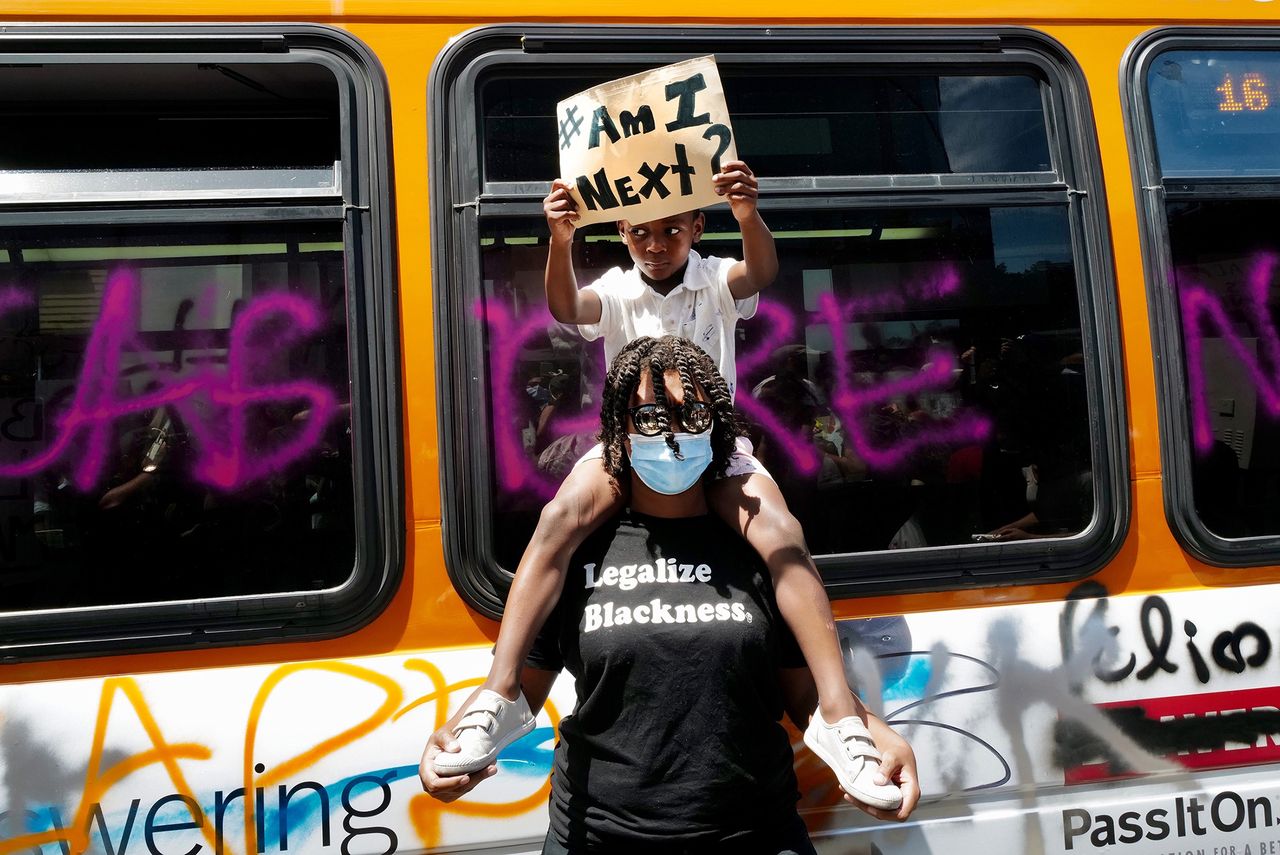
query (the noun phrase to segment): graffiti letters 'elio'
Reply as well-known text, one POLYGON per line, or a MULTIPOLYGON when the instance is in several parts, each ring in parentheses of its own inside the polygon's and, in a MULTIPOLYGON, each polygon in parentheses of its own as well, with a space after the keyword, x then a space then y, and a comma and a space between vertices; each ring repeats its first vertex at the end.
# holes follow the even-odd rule
MULTIPOLYGON (((1092 661, 1094 677, 1105 683, 1120 683, 1132 677, 1145 682, 1160 673, 1174 674, 1178 672, 1181 654, 1174 645, 1179 642, 1198 682, 1207 685, 1213 678, 1210 661, 1222 672, 1240 674, 1249 669, 1262 669, 1271 659, 1273 644, 1270 634, 1254 621, 1246 620, 1216 633, 1204 632, 1190 619, 1177 623, 1165 598, 1158 595, 1145 597, 1140 610, 1140 627, 1145 654, 1141 657, 1136 653, 1121 649, 1114 641, 1120 630, 1107 624, 1106 635, 1112 640, 1108 657, 1100 647, 1092 661), (1105 658, 1119 664, 1114 667, 1103 664, 1105 658), (1174 638, 1180 627, 1183 639, 1174 638)), ((1074 653, 1073 639, 1075 618, 1080 603, 1074 593, 1064 610, 1061 629, 1064 661, 1074 653)), ((1105 594, 1098 596, 1100 586, 1086 584, 1077 589, 1082 596, 1097 596, 1086 621, 1106 625, 1107 601, 1105 594)))

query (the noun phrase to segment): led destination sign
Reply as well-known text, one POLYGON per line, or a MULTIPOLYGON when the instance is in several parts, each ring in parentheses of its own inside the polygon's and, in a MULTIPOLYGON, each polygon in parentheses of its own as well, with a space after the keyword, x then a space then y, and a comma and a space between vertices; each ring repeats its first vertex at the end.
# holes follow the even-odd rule
POLYGON ((1280 82, 1280 52, 1224 50, 1218 51, 1179 50, 1162 53, 1151 63, 1146 80, 1161 170, 1166 177, 1280 175, 1280 93, 1275 86, 1280 82))
POLYGON ((1261 112, 1270 108, 1271 104, 1267 81, 1260 72, 1248 72, 1243 75, 1238 87, 1230 74, 1224 74, 1222 84, 1215 89, 1222 96, 1218 106, 1219 112, 1227 113, 1244 112, 1261 112))

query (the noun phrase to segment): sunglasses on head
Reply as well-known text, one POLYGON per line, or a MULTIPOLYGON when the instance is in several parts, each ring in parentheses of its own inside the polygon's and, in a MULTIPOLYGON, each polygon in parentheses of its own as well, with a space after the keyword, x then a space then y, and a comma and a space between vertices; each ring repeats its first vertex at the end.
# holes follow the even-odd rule
MULTIPOLYGON (((684 432, 692 434, 702 433, 711 428, 713 420, 712 409, 708 403, 700 401, 693 401, 667 408, 668 418, 667 423, 673 426, 678 425, 684 432)), ((661 417, 663 408, 654 402, 629 408, 628 410, 637 433, 643 436, 656 436, 662 434, 667 428, 661 417)))

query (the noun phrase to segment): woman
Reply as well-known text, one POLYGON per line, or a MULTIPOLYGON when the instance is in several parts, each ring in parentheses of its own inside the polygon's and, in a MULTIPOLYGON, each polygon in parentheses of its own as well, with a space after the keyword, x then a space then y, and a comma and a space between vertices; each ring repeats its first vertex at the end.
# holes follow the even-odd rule
MULTIPOLYGON (((573 713, 561 722, 552 775, 551 822, 543 853, 655 851, 810 853, 814 851, 795 806, 797 795, 790 741, 779 721, 784 708, 801 729, 816 705, 816 691, 798 647, 777 612, 768 572, 752 548, 708 510, 703 481, 723 472, 740 431, 726 384, 707 355, 686 339, 638 338, 617 355, 607 377, 601 418, 605 468, 630 489, 629 508, 586 541, 574 555, 561 600, 534 646, 522 675, 523 692, 534 712, 542 706, 558 671, 565 667, 575 676, 578 699, 573 713)), ((888 811, 847 799, 880 819, 906 819, 919 797, 911 747, 858 704, 861 719, 841 721, 843 745, 900 807, 888 811)), ((495 728, 506 707, 487 709, 480 691, 461 707, 466 713, 431 736, 419 770, 426 791, 450 802, 496 771, 496 765, 469 775, 441 775, 467 731, 495 728)))

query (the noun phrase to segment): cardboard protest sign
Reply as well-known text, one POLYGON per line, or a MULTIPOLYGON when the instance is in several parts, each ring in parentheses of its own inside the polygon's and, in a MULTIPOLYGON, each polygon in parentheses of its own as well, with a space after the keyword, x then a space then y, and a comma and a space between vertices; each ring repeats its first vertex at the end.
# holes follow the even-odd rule
POLYGON ((579 225, 624 219, 634 222, 646 222, 726 200, 714 192, 712 178, 722 163, 737 159, 736 147, 714 57, 707 56, 652 70, 604 84, 564 100, 557 105, 561 176, 569 183, 580 214, 579 225))

